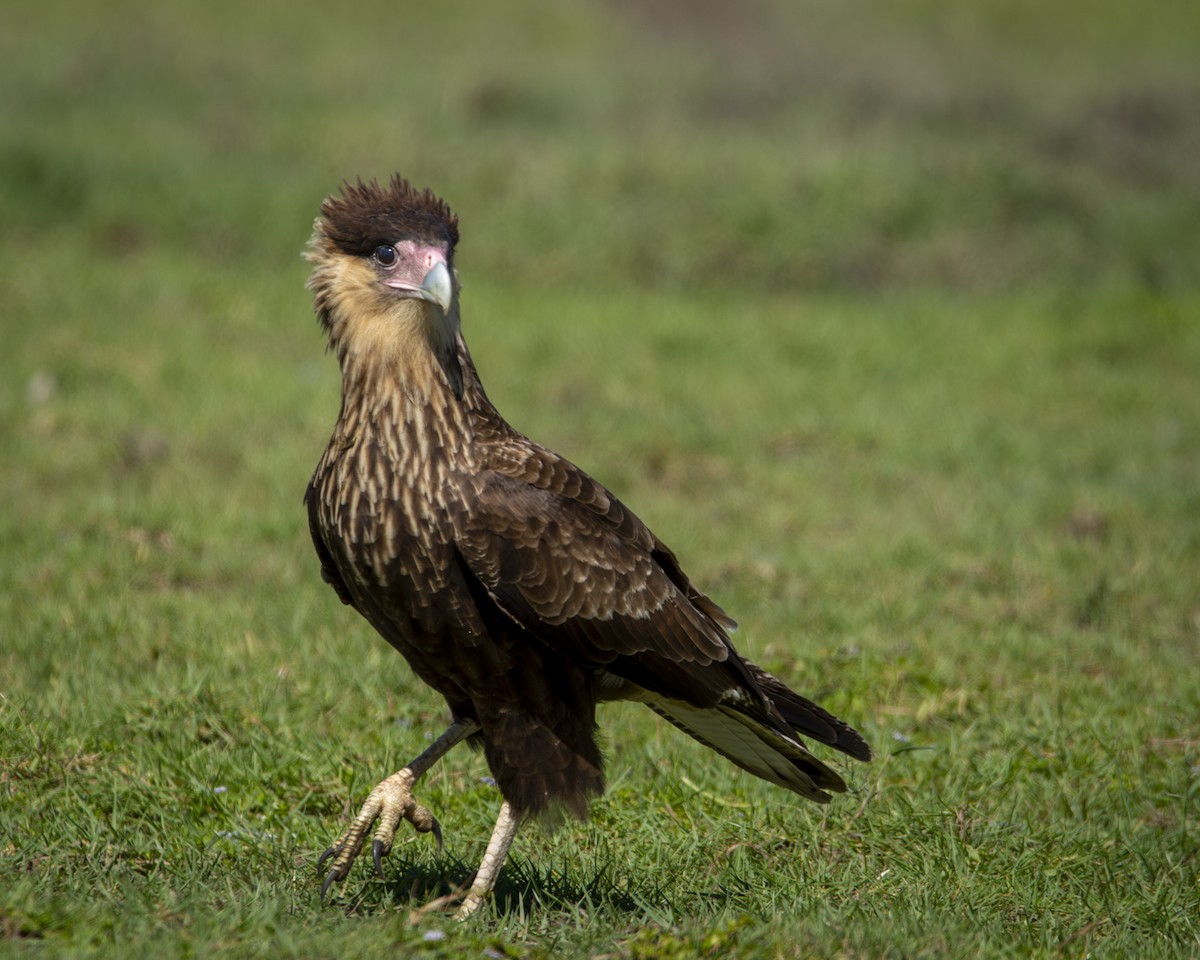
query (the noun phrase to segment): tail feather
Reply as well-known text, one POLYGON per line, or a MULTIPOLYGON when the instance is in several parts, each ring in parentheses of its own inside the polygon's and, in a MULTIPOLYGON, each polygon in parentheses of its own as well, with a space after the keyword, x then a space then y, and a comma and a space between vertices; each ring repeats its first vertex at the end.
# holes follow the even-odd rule
POLYGON ((794 692, 779 679, 749 661, 744 662, 758 687, 773 704, 780 718, 795 731, 841 751, 859 760, 868 761, 873 757, 870 746, 856 730, 815 703, 794 692))
POLYGON ((841 777, 808 750, 800 738, 805 735, 863 761, 871 759, 870 745, 851 726, 786 686, 781 680, 747 660, 738 659, 747 687, 737 686, 728 689, 715 704, 700 705, 643 690, 640 698, 654 711, 704 745, 753 774, 817 802, 830 802, 830 792, 843 792, 848 788, 841 777))
POLYGON ((844 792, 847 787, 839 775, 811 754, 798 740, 787 736, 770 724, 741 709, 735 703, 723 703, 715 707, 701 708, 676 700, 655 698, 645 701, 650 708, 701 743, 757 776, 820 803, 828 803, 831 798, 827 791, 844 792))

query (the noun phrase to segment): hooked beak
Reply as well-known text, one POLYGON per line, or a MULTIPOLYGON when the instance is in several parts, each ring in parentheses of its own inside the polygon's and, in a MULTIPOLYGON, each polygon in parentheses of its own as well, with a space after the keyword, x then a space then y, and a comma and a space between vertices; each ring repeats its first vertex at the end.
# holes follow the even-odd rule
POLYGON ((450 311, 453 289, 449 268, 443 261, 437 261, 425 274, 419 287, 415 287, 406 282, 398 280, 388 280, 383 283, 403 295, 423 300, 438 305, 445 314, 450 311))
POLYGON ((448 267, 445 263, 439 261, 427 272, 418 291, 420 297, 441 307, 443 313, 448 313, 450 309, 452 296, 452 282, 448 267))

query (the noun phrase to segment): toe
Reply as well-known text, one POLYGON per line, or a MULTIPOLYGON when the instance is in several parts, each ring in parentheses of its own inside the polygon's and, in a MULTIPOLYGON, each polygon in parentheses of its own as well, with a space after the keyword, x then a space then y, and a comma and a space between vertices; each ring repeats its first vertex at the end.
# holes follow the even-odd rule
POLYGON ((320 898, 322 905, 326 902, 328 892, 333 883, 339 878, 338 872, 336 865, 327 875, 322 885, 320 893, 320 898))
POLYGON ((430 810, 421 804, 414 802, 405 812, 405 817, 418 832, 428 832, 435 831, 440 833, 440 827, 430 810))

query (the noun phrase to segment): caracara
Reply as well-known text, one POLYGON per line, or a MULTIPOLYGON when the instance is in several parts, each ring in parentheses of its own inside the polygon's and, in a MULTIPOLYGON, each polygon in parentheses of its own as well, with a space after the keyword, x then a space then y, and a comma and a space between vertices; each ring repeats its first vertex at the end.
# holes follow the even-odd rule
POLYGON ((417 760, 377 785, 350 826, 320 860, 334 859, 321 890, 346 876, 373 825, 375 866, 389 852, 401 818, 441 839, 437 820, 413 798, 412 785, 433 763, 464 738, 481 748, 503 799, 492 839, 459 915, 470 915, 490 892, 520 822, 556 806, 581 817, 604 787, 603 760, 596 738, 596 704, 616 700, 636 700, 745 770, 818 803, 846 787, 841 777, 807 750, 803 735, 864 761, 870 747, 854 729, 741 656, 728 638, 736 623, 688 580, 673 553, 616 497, 577 466, 514 430, 488 401, 460 330, 460 286, 453 262, 459 223, 445 202, 396 176, 386 188, 358 181, 323 201, 308 254, 315 312, 341 367, 342 400, 334 431, 304 496, 323 578, 404 656, 417 675, 446 699, 453 723, 417 760))

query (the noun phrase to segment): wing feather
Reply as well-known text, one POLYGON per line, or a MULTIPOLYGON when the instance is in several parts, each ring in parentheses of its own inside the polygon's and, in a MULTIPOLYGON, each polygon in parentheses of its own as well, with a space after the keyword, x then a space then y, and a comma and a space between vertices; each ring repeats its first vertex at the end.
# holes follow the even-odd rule
POLYGON ((457 544, 466 566, 481 582, 496 605, 532 635, 572 658, 619 676, 654 695, 644 701, 686 731, 755 773, 816 799, 828 799, 824 791, 845 789, 840 779, 805 749, 797 737, 804 734, 862 760, 871 757, 866 743, 852 728, 736 653, 726 633, 737 626, 718 605, 691 584, 672 553, 630 510, 591 477, 563 458, 516 433, 500 421, 494 429, 483 468, 475 479, 475 503, 462 515, 457 544))
MULTIPOLYGON (((617 657, 653 652, 673 660, 707 663, 727 660, 730 649, 715 603, 699 607, 693 598, 699 596, 673 564, 661 562, 669 555, 643 525, 613 498, 592 497, 582 502, 559 492, 530 485, 528 480, 493 471, 480 477, 474 507, 460 518, 457 546, 470 571, 484 583, 494 600, 524 627, 539 635, 559 627, 580 645, 574 652, 583 660, 599 665, 610 663, 617 657)), ((559 477, 559 490, 582 489, 582 483, 566 484, 559 477)), ((541 480, 549 474, 531 471, 528 475, 541 480)))

